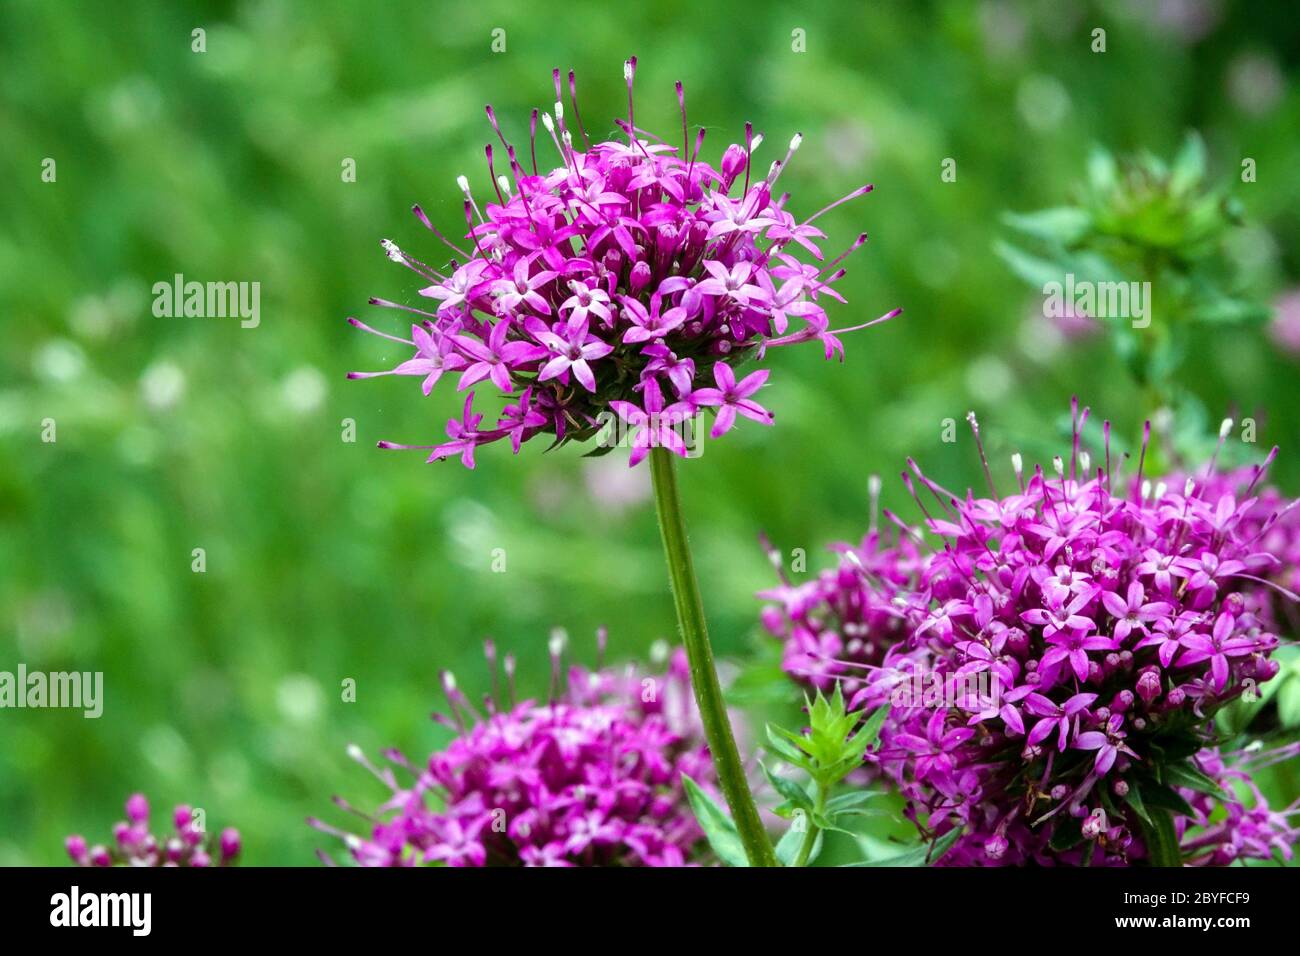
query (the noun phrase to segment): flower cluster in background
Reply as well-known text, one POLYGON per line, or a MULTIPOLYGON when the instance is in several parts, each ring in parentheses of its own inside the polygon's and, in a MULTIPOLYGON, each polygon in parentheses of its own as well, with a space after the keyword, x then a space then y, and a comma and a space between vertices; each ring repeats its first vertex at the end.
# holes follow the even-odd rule
POLYGON ((70 835, 65 842, 67 853, 77 866, 107 867, 116 865, 158 867, 198 867, 234 865, 241 850, 241 839, 237 830, 230 828, 224 829, 214 842, 196 824, 192 808, 186 805, 176 806, 171 817, 175 833, 165 838, 153 835, 150 828, 150 808, 145 795, 136 792, 125 803, 126 820, 116 823, 113 828, 113 841, 111 845, 89 845, 82 835, 70 835))
POLYGON ((522 442, 543 433, 560 442, 589 439, 605 428, 631 430, 632 465, 657 445, 685 455, 687 423, 706 407, 715 413, 712 438, 731 430, 738 415, 768 425, 773 416, 753 398, 770 374, 765 369, 738 377, 735 369, 772 347, 820 339, 829 358, 844 351, 837 335, 852 329, 830 330, 823 301, 844 299, 833 286, 845 273, 842 261, 867 241, 865 233, 828 263, 819 245, 825 234, 814 224, 823 213, 872 190, 867 184, 801 221, 789 212, 777 181, 802 140, 799 135, 761 177, 752 170, 752 154, 761 141, 747 125, 745 143, 728 145, 717 168, 702 160, 703 128, 691 139, 681 84, 676 85, 682 120, 680 148, 636 127, 631 90, 637 61, 627 62, 628 116, 618 122, 627 140, 590 143, 578 112, 573 73, 568 74, 572 118, 566 118, 560 72, 554 71, 556 106, 540 118, 560 166, 538 168, 537 111, 533 111, 527 155, 519 155, 487 107, 501 149, 485 148, 491 195, 481 205, 461 176, 468 231, 462 246, 441 235, 417 205, 416 215, 456 256, 442 272, 384 241, 386 254, 421 277, 427 308, 371 300, 416 315, 409 340, 375 333, 414 348, 413 356, 392 369, 352 377, 391 374, 419 377, 426 396, 444 374, 454 373, 460 391, 488 381, 509 399, 488 427, 468 392, 461 417, 448 423, 448 441, 425 448, 433 461, 455 455, 472 468, 477 446, 507 438, 516 454, 522 442), (799 246, 815 261, 803 262, 793 254, 799 246))
MULTIPOLYGON (((363 866, 409 866, 440 863, 453 866, 685 865, 705 845, 683 791, 682 774, 709 786, 714 775, 691 693, 685 652, 674 652, 664 675, 642 676, 629 665, 625 670, 570 668, 565 681, 561 673, 562 639, 552 643, 553 675, 550 701, 513 703, 513 660, 506 656, 507 701, 488 698, 486 715, 479 715, 447 674, 444 679, 456 738, 418 767, 394 750, 384 754, 392 766, 376 767, 355 747, 349 752, 392 791, 374 813, 360 813, 372 825, 364 835, 351 834, 314 818, 310 824, 343 840, 354 861, 363 866)), ((496 675, 495 651, 489 642, 488 658, 496 675)))
POLYGON ((776 555, 773 561, 782 580, 777 587, 760 592, 758 597, 770 602, 762 611, 762 621, 768 632, 783 638, 783 668, 788 674, 811 687, 827 691, 837 682, 848 696, 875 680, 887 652, 907 638, 907 616, 896 602, 912 592, 922 563, 919 548, 906 536, 892 544, 874 527, 857 547, 845 544, 832 546, 832 550, 844 556, 836 568, 820 571, 814 579, 796 584, 788 579, 776 555))
POLYGON ((1206 748, 1194 757, 1196 768, 1216 783, 1217 793, 1207 793, 1184 787, 1178 790, 1193 812, 1176 819, 1175 824, 1186 865, 1228 866, 1240 859, 1272 859, 1276 853, 1289 861, 1293 856, 1293 846, 1300 838, 1300 827, 1292 820, 1300 814, 1300 799, 1281 810, 1273 810, 1251 775, 1251 771, 1295 756, 1300 748, 1292 745, 1265 752, 1224 754, 1215 748, 1206 748))
POLYGON ((1243 514, 1241 520, 1241 534, 1253 542, 1256 552, 1263 555, 1261 559, 1263 576, 1277 586, 1273 591, 1277 626, 1286 629, 1288 633, 1300 633, 1300 610, 1295 595, 1300 594, 1300 502, 1286 497, 1272 485, 1258 486, 1255 467, 1247 467, 1215 472, 1201 478, 1206 494, 1218 497, 1230 494, 1251 499, 1253 503, 1243 514))
POLYGON ((874 534, 862 548, 847 548, 839 568, 806 585, 766 591, 765 625, 785 639, 787 671, 808 684, 843 679, 864 711, 892 702, 876 764, 909 801, 908 812, 928 834, 965 831, 943 863, 974 865, 1045 863, 1124 864, 1146 856, 1141 824, 1148 804, 1174 808, 1193 862, 1220 862, 1239 855, 1268 857, 1272 846, 1293 841, 1296 833, 1258 798, 1249 809, 1232 795, 1230 784, 1250 778, 1204 751, 1215 742, 1213 716, 1226 704, 1257 689, 1276 674, 1272 578, 1280 565, 1261 542, 1291 541, 1294 510, 1273 491, 1260 488, 1265 466, 1225 476, 1214 472, 1154 484, 1140 473, 1125 481, 1109 450, 1095 463, 1078 442, 1089 412, 1077 410, 1072 454, 1026 476, 1016 455, 1017 486, 1011 494, 998 493, 954 495, 913 467, 906 479, 931 535, 921 560, 910 542, 917 532, 899 523, 906 548, 882 548, 874 534), (919 677, 937 681, 942 691, 933 702, 903 695, 919 677), (1228 809, 1228 822, 1211 823, 1205 794, 1228 809))

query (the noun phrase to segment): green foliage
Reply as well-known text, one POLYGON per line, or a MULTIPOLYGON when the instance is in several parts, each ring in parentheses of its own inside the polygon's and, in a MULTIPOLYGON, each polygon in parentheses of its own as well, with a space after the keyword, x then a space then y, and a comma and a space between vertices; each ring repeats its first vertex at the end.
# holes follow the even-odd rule
POLYGON ((814 862, 820 854, 825 833, 835 831, 852 834, 848 826, 852 819, 869 816, 874 812, 864 805, 875 795, 863 788, 835 795, 835 788, 849 775, 862 767, 865 754, 878 742, 881 729, 888 714, 888 706, 879 708, 864 719, 859 712, 848 712, 839 684, 828 698, 819 691, 813 700, 805 702, 809 726, 800 734, 769 723, 767 727, 767 750, 777 760, 801 772, 808 779, 802 784, 763 765, 765 777, 782 800, 773 812, 793 822, 777 847, 778 856, 786 865, 803 866, 814 862))
MULTIPOLYGON (((773 430, 745 421, 680 472, 715 649, 729 663, 754 654, 755 590, 773 582, 755 533, 807 549, 811 569, 821 542, 859 537, 866 520, 866 474, 886 475, 883 504, 913 522, 910 500, 893 476, 910 454, 948 488, 984 487, 970 442, 943 443, 938 422, 977 409, 999 481, 1010 451, 1046 465, 1062 448, 1051 418, 1077 393, 1130 449, 1154 403, 1115 356, 1091 343, 1049 346, 1027 330, 1043 299, 989 253, 1002 211, 1062 208, 1094 142, 1172 156, 1191 126, 1206 131, 1209 168, 1227 178, 1243 155, 1258 160, 1259 182, 1232 187, 1248 225, 1224 231, 1229 296, 1258 303, 1297 283, 1300 85, 1263 24, 1286 21, 1282 3, 1225 4, 1213 31, 1190 46, 1142 19, 1114 23, 1108 53, 1092 55, 1051 4, 893 4, 866 29, 834 4, 800 11, 810 52, 791 53, 789 8, 767 0, 719 8, 729 42, 719 43, 690 3, 622 5, 576 0, 561 11, 496 0, 447 7, 418 0, 394 0, 362 15, 351 2, 0 3, 0 173, 0 666, 103 671, 106 713, 98 722, 56 711, 0 711, 0 864, 60 864, 65 834, 105 835, 131 790, 145 789, 160 810, 184 800, 243 830, 250 865, 309 865, 325 839, 298 821, 327 810, 331 793, 368 808, 385 794, 343 751, 398 746, 417 761, 448 737, 425 716, 439 703, 437 671, 449 668, 472 699, 491 688, 480 650, 485 634, 518 655, 521 694, 546 694, 548 629, 567 626, 576 658, 591 661, 594 628, 609 624, 611 660, 640 659, 675 630, 652 503, 619 454, 584 461, 580 447, 482 455, 476 472, 374 449, 375 440, 435 441, 463 399, 450 383, 425 400, 411 379, 345 383, 344 373, 394 360, 391 346, 347 329, 348 314, 380 326, 395 316, 365 307, 369 295, 414 303, 414 278, 381 254, 383 236, 438 266, 443 251, 408 213, 418 201, 445 233, 464 227, 456 175, 482 183, 486 101, 518 142, 531 109, 549 103, 551 67, 576 67, 584 123, 604 136, 626 109, 621 60, 638 53, 637 123, 667 137, 679 122, 672 82, 684 80, 692 122, 707 126, 710 159, 751 120, 768 138, 758 157, 765 168, 795 130, 806 140, 780 179, 794 214, 810 214, 866 180, 877 190, 820 218, 828 260, 863 229, 872 240, 845 263, 835 327, 905 306, 901 319, 846 339, 846 363, 825 362, 817 346, 771 353, 773 430), (150 285, 180 272, 193 279, 261 281, 261 326, 153 317, 150 285), (1282 93, 1261 112, 1238 104, 1231 77, 1246 55, 1278 67, 1282 93), (1052 125, 1022 103, 1046 85, 1063 105, 1052 125), (493 27, 507 27, 508 53, 489 52, 493 27), (190 30, 207 27, 207 53, 190 52, 190 30), (191 573, 191 549, 207 547, 208 572, 191 573), (44 418, 58 421, 58 443, 40 442, 44 418), (39 180, 45 157, 58 160, 57 183, 39 180), (345 157, 357 160, 357 182, 339 180, 345 157), (958 161, 956 182, 939 178, 947 156, 958 161), (342 420, 356 421, 356 442, 340 441, 342 420), (505 574, 491 571, 494 548, 509 557, 505 574), (356 680, 356 702, 341 700, 342 680, 356 680)), ((1296 365, 1251 326, 1173 320, 1186 327, 1178 378, 1195 386, 1206 435, 1234 407, 1259 417, 1258 447, 1284 446, 1271 474, 1289 492, 1300 490, 1296 365)), ((789 682, 767 661, 736 702, 788 727, 789 682)), ((1259 705, 1257 719, 1300 718, 1300 685, 1290 676, 1259 705)), ((1293 766, 1263 772, 1265 793, 1285 806, 1300 789, 1293 766)), ((853 818, 877 845, 913 830, 907 820, 853 818)), ((1025 254, 1051 262, 1046 239, 1006 227, 1025 254)), ((832 832, 817 860, 838 863, 848 851, 832 832)), ((1036 226, 1069 240, 1067 216, 1036 226)))
POLYGON ((691 808, 713 851, 722 862, 730 866, 745 867, 749 865, 737 828, 726 810, 711 797, 688 775, 683 774, 682 779, 691 808))
POLYGON ((848 865, 870 867, 915 867, 933 865, 955 844, 962 834, 962 830, 958 828, 950 831, 930 844, 921 844, 898 855, 877 860, 866 861, 848 865))
MULTIPOLYGON (((1224 185, 1212 184, 1207 168, 1206 146, 1200 136, 1192 131, 1170 163, 1147 151, 1119 158, 1097 145, 1087 158, 1087 176, 1073 205, 1025 213, 1005 213, 1002 222, 1032 244, 1033 253, 1001 239, 993 248, 1016 276, 1043 292, 1050 310, 1065 309, 1096 318, 1137 385, 1146 391, 1148 415, 1165 408, 1172 413, 1172 447, 1178 460, 1203 461, 1214 450, 1216 428, 1208 427, 1202 402, 1178 378, 1189 352, 1190 327, 1260 326, 1273 312, 1246 288, 1242 272, 1228 257, 1229 239, 1243 224, 1243 208, 1224 185)), ((1157 450, 1156 467, 1174 467, 1177 461, 1165 461, 1157 450)))

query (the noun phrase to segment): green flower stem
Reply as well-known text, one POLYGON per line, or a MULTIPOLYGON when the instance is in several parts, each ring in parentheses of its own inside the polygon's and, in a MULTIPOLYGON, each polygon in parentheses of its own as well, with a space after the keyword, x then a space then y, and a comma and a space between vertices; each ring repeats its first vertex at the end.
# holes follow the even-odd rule
MULTIPOLYGON (((819 826, 810 818, 807 822, 807 830, 793 865, 797 867, 806 867, 819 834, 819 826)), ((817 783, 816 787, 815 810, 814 816, 819 816, 825 812, 826 793, 829 788, 817 783)))
POLYGON ((708 636, 701 596, 685 528, 672 453, 663 447, 653 447, 649 456, 659 522, 681 635, 688 655, 692 684, 717 777, 751 866, 776 867, 777 861, 750 790, 729 720, 708 636))

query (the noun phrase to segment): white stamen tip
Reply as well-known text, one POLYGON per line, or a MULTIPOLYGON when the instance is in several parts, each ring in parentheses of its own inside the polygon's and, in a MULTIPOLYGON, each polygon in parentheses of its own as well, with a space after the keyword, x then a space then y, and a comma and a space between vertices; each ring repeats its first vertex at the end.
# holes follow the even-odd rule
POLYGON ((503 174, 497 177, 498 186, 505 195, 509 196, 511 191, 509 178, 503 174))
POLYGON ((1184 497, 1190 497, 1195 489, 1195 482, 1193 478, 1188 478, 1185 483, 1184 490, 1184 497))
POLYGON ((1082 472, 1085 474, 1089 473, 1091 469, 1091 455, 1086 451, 1081 451, 1079 455, 1079 462, 1082 472))
POLYGON ((751 153, 757 150, 761 145, 764 139, 763 134, 758 134, 752 138, 750 149, 751 153))
POLYGON ((554 122, 550 115, 543 113, 541 119, 547 131, 553 133, 555 128, 554 122))
POLYGON ((554 113, 557 120, 562 122, 564 113, 563 103, 560 101, 556 101, 554 105, 554 113))
POLYGON ((1162 481, 1155 486, 1154 493, 1154 500, 1159 500, 1163 498, 1167 491, 1167 487, 1166 483, 1162 481))
POLYGON ((801 133, 797 133, 791 138, 789 149, 792 151, 797 151, 802 143, 803 137, 801 133))
POLYGON ((1234 422, 1232 418, 1225 418, 1221 424, 1219 431, 1219 435, 1220 439, 1226 439, 1232 429, 1234 422))
POLYGON ((633 73, 632 66, 630 61, 625 61, 624 64, 623 71, 625 80, 630 82, 633 77, 633 73))
POLYGON ((1064 472, 1064 464, 1061 456, 1055 456, 1053 459, 1053 468, 1058 477, 1063 476, 1064 472))
POLYGON ((669 646, 667 642, 661 639, 654 642, 650 649, 650 653, 651 661, 657 665, 661 665, 668 659, 669 653, 669 646))
POLYGON ((861 560, 857 554, 853 551, 844 552, 845 558, 859 570, 863 570, 863 565, 861 560))
POLYGON ((362 760, 364 756, 362 749, 354 743, 347 745, 346 752, 349 758, 358 761, 362 760))
POLYGON ((457 686, 456 680, 453 674, 449 670, 443 674, 443 684, 444 688, 447 692, 451 692, 455 690, 457 686))
POLYGON ((467 193, 469 192, 469 183, 467 177, 463 175, 459 175, 456 180, 458 187, 462 192, 467 193))
POLYGON ((1144 501, 1149 498, 1151 490, 1151 484, 1150 480, 1143 480, 1141 487, 1141 496, 1144 501))
POLYGON ((403 260, 403 255, 399 247, 390 240, 384 239, 381 244, 387 255, 392 261, 399 262, 403 260))
POLYGON ((563 651, 567 641, 567 632, 561 628, 554 628, 551 633, 548 644, 550 655, 557 658, 563 651))
POLYGON ((868 489, 869 493, 872 497, 879 495, 882 487, 882 482, 880 476, 873 474, 868 477, 868 489))
POLYGON ((1023 474, 1023 459, 1021 454, 1017 452, 1012 454, 1011 457, 1013 468, 1017 475, 1023 474))

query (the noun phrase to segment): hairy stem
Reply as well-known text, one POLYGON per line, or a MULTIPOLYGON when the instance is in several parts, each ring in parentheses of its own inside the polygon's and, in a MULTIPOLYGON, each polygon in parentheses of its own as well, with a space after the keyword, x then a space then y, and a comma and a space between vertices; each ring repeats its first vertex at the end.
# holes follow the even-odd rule
POLYGON ((680 632, 688 655, 692 685, 718 780, 751 866, 776 866, 775 855, 753 799, 728 717, 707 631, 701 596, 685 528, 672 453, 663 447, 653 447, 649 456, 660 529, 667 561, 680 632))

